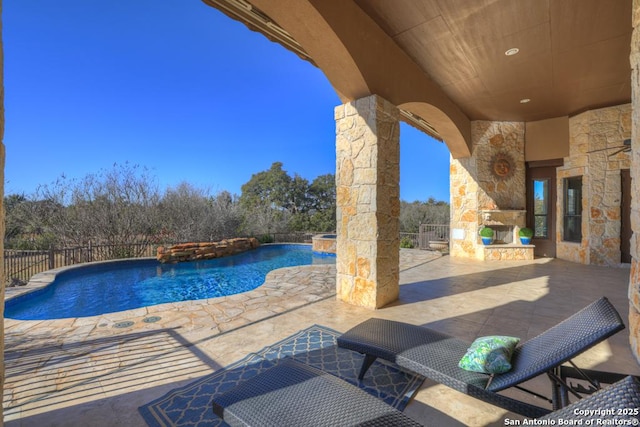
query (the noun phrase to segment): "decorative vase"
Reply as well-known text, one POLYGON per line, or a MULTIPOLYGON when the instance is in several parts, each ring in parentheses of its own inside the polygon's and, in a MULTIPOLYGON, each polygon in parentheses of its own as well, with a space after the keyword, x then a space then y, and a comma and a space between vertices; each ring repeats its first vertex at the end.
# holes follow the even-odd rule
POLYGON ((520 236, 520 240, 522 245, 529 245, 531 241, 531 239, 530 237, 526 237, 520 236))
POLYGON ((490 245, 492 242, 492 238, 485 237, 481 237, 482 243, 485 245, 490 245))

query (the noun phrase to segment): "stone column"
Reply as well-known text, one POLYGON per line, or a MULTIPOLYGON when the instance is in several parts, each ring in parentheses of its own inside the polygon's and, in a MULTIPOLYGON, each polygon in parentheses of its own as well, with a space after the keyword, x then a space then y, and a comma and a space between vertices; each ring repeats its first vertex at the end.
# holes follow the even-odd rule
POLYGON ((399 189, 399 111, 394 105, 376 95, 372 95, 335 108, 336 134, 337 240, 336 244, 337 262, 337 298, 354 305, 372 308, 379 308, 397 299, 399 294, 399 218, 400 212, 399 189))
POLYGON ((631 175, 632 180, 631 189, 632 202, 631 209, 631 225, 633 233, 630 246, 632 259, 629 289, 630 308, 629 321, 630 339, 631 347, 636 358, 640 363, 640 241, 638 234, 640 230, 640 98, 640 0, 633 0, 632 21, 633 31, 631 45, 630 63, 632 70, 631 82, 632 94, 632 100, 631 175))
POLYGON ((631 105, 626 104, 587 111, 569 118, 569 156, 564 158, 564 164, 557 169, 556 191, 557 195, 556 214, 558 226, 556 230, 556 258, 584 264, 616 266, 620 264, 621 185, 621 169, 630 169, 630 156, 623 152, 613 155, 614 151, 623 145, 623 141, 631 137, 631 105), (562 222, 564 206, 564 179, 582 175, 583 203, 582 242, 563 242, 562 222))

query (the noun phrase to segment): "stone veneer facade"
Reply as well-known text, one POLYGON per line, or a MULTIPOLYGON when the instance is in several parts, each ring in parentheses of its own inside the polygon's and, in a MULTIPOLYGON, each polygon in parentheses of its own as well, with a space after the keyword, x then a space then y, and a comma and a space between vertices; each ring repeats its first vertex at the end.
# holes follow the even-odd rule
POLYGON ((472 154, 470 158, 451 159, 450 172, 451 216, 451 256, 497 260, 520 259, 531 259, 533 255, 532 248, 525 248, 517 244, 509 245, 492 245, 486 248, 479 242, 478 231, 483 224, 490 225, 500 224, 521 227, 525 226, 524 213, 526 198, 524 150, 524 123, 477 121, 472 123, 472 154), (500 177, 492 172, 494 158, 501 155, 508 155, 512 169, 507 177, 500 177))
POLYGON ((335 108, 336 131, 336 183, 337 229, 336 249, 337 259, 337 298, 350 304, 372 308, 379 308, 397 299, 399 294, 399 217, 400 211, 399 186, 399 111, 394 105, 375 95, 339 106, 335 108))
POLYGON ((632 25, 634 29, 632 37, 630 60, 632 72, 631 82, 632 94, 632 118, 631 145, 632 149, 631 170, 632 187, 631 192, 632 199, 631 204, 631 225, 633 233, 630 248, 632 260, 629 288, 630 311, 629 318, 629 328, 631 349, 640 363, 640 240, 638 236, 640 230, 640 98, 640 0, 633 0, 632 25))
MULTIPOLYGON (((557 168, 556 257, 587 264, 616 266, 620 264, 621 170, 630 168, 631 160, 628 151, 612 155, 631 135, 631 105, 623 105, 588 111, 569 119, 570 155, 564 159, 564 166, 557 168), (562 237, 563 199, 564 178, 583 176, 583 237, 581 243, 564 242, 562 237)), ((508 247, 499 245, 483 246, 478 242, 477 231, 481 225, 508 224, 523 228, 526 224, 526 169, 524 155, 524 123, 479 121, 472 123, 472 157, 451 161, 450 173, 451 201, 452 256, 492 260, 533 259, 533 249, 515 245, 508 247), (506 179, 498 178, 492 171, 492 160, 501 153, 508 153, 514 166, 513 174, 506 179)))
POLYGON ((630 156, 628 152, 615 153, 631 135, 631 104, 587 111, 569 119, 569 157, 564 158, 563 166, 557 169, 557 206, 556 257, 584 264, 616 266, 620 264, 621 255, 620 242, 621 211, 620 206, 622 194, 621 181, 621 170, 630 168, 630 156), (563 237, 564 183, 565 178, 582 176, 583 205, 582 220, 582 243, 564 242, 563 237))
POLYGON ((207 260, 234 255, 259 247, 260 245, 257 239, 253 238, 239 238, 227 239, 217 242, 193 242, 174 245, 167 247, 158 247, 156 258, 160 263, 172 263, 207 260))

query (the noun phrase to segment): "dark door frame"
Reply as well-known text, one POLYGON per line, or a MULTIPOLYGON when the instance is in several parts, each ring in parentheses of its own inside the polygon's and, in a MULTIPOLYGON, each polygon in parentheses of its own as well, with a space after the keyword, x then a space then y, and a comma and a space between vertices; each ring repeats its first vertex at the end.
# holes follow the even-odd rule
POLYGON ((621 197, 620 216, 621 220, 620 237, 621 263, 631 263, 630 241, 632 236, 631 221, 631 180, 630 169, 621 169, 621 197))
POLYGON ((527 225, 533 229, 535 223, 534 210, 534 180, 543 179, 548 179, 548 200, 547 211, 548 215, 547 234, 546 238, 534 237, 531 243, 535 245, 534 254, 538 257, 556 257, 556 237, 557 215, 556 211, 557 197, 557 189, 556 168, 563 165, 563 159, 554 159, 550 160, 526 162, 526 166, 527 218, 527 225))

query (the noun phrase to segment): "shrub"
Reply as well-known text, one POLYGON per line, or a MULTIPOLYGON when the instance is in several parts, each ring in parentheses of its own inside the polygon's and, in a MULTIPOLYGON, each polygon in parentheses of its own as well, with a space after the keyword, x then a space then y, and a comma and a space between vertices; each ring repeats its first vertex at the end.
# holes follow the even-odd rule
POLYGON ((260 244, 273 243, 275 240, 273 235, 269 234, 265 234, 263 235, 258 237, 257 240, 258 240, 260 244))
POLYGON ((402 248, 406 248, 411 249, 415 247, 415 246, 411 238, 407 237, 405 237, 401 239, 400 243, 400 247, 402 248))
POLYGON ((480 229, 479 233, 481 237, 490 238, 491 238, 494 236, 494 232, 492 228, 486 226, 481 229, 480 229))
POLYGON ((134 247, 130 245, 129 246, 123 245, 117 245, 109 249, 110 254, 109 259, 122 259, 131 258, 139 256, 134 247))
POLYGON ((534 233, 532 229, 526 227, 519 229, 519 236, 522 237, 528 238, 532 238, 534 233))

